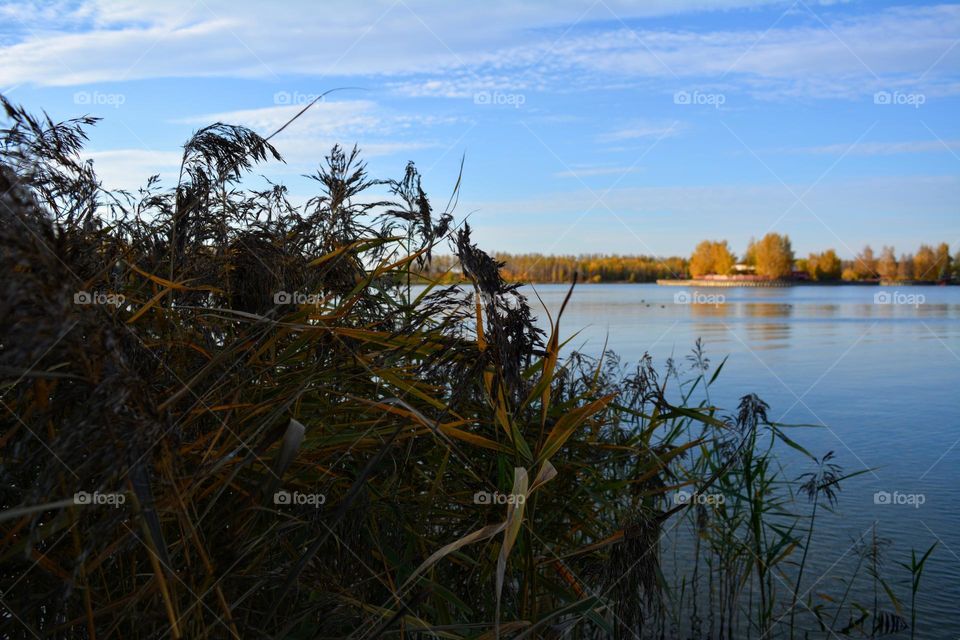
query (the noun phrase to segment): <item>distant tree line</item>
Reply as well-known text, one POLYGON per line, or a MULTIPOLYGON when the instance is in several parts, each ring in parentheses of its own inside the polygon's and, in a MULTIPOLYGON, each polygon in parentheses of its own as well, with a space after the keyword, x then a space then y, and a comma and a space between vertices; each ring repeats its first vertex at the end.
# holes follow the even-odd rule
MULTIPOLYGON (((687 259, 680 257, 628 256, 593 254, 575 256, 571 255, 514 254, 496 253, 493 258, 505 264, 500 273, 509 281, 518 281, 552 283, 569 283, 575 272, 581 282, 652 282, 658 279, 684 278, 688 275, 687 259)), ((431 276, 446 280, 459 279, 459 270, 454 256, 435 256, 430 267, 431 276)))
MULTIPOLYGON (((898 259, 894 247, 884 246, 878 256, 868 244, 853 260, 842 260, 832 248, 803 257, 795 256, 789 236, 770 232, 758 240, 752 239, 742 257, 736 256, 726 240, 704 240, 698 244, 689 259, 680 257, 630 256, 597 254, 573 255, 514 254, 502 253, 494 254, 495 259, 505 264, 501 272, 507 280, 552 283, 570 282, 576 272, 581 282, 652 282, 659 279, 701 278, 705 276, 747 274, 773 279, 803 279, 820 282, 841 281, 909 281, 934 282, 960 279, 960 251, 952 257, 947 242, 936 246, 922 244, 915 253, 901 253, 898 259)), ((429 267, 427 275, 438 280, 451 281, 461 278, 455 256, 436 255, 429 267)))
POLYGON ((960 250, 955 256, 951 256, 948 243, 940 243, 936 248, 923 243, 915 253, 902 253, 897 260, 894 246, 884 246, 881 251, 879 257, 875 257, 873 250, 869 245, 849 264, 845 264, 842 274, 843 280, 862 280, 879 278, 883 280, 906 280, 932 282, 960 279, 960 250))

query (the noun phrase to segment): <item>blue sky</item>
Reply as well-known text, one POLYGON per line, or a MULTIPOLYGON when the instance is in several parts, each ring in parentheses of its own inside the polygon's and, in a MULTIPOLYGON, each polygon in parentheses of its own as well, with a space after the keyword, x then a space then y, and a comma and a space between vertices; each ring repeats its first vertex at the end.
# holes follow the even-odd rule
POLYGON ((249 126, 266 135, 276 129, 314 95, 338 87, 358 87, 333 93, 274 140, 288 163, 265 166, 259 172, 288 185, 295 200, 314 195, 303 173, 312 173, 333 142, 360 145, 375 176, 400 178, 409 159, 425 173, 425 187, 438 207, 446 203, 464 155, 466 168, 457 217, 468 215, 482 248, 517 252, 686 254, 703 238, 727 239, 741 253, 749 239, 771 230, 790 235, 799 254, 830 247, 849 258, 866 243, 912 252, 919 243, 947 241, 956 252, 960 239, 960 4, 871 0, 710 0, 466 2, 404 0, 295 2, 97 0, 78 2, 0 2, 0 91, 10 99, 59 119, 90 113, 105 118, 92 133, 88 152, 107 186, 134 188, 154 172, 175 180, 180 145, 199 127, 217 120, 249 126))

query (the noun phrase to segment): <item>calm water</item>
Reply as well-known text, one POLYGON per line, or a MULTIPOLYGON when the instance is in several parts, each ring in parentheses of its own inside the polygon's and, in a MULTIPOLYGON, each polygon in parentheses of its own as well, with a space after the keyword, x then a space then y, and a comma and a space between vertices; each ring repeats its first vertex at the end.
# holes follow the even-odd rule
MULTIPOLYGON (((822 577, 817 589, 837 593, 837 577, 847 571, 854 555, 851 543, 877 521, 881 535, 895 542, 888 553, 890 565, 907 560, 911 546, 921 551, 940 541, 924 574, 917 638, 957 638, 960 631, 960 364, 960 287, 908 287, 897 289, 851 286, 772 289, 684 289, 652 285, 581 285, 576 289, 562 321, 563 336, 581 331, 570 347, 598 356, 605 340, 624 360, 634 362, 648 351, 661 371, 671 355, 681 364, 698 337, 702 337, 713 366, 730 356, 710 395, 715 405, 733 410, 740 396, 754 391, 770 405, 772 421, 823 426, 791 432, 816 456, 832 450, 846 473, 870 467, 875 470, 844 484, 836 517, 828 515, 815 534, 816 558, 808 575, 822 577), (874 493, 923 494, 923 505, 875 504, 874 493), (676 304, 674 296, 683 291, 695 296, 723 295, 723 304, 676 304), (874 294, 885 290, 902 303, 905 295, 923 295, 922 304, 874 304, 874 294)), ((567 287, 539 284, 536 289, 553 313, 559 308, 567 287)), ((810 469, 795 461, 787 471, 793 476, 810 469)), ((890 567, 890 576, 904 577, 890 567)))

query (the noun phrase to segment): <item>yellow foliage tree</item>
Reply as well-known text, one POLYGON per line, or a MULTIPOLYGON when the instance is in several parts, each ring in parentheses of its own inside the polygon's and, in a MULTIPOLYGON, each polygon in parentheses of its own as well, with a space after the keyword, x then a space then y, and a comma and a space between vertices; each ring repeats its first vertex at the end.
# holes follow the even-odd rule
POLYGON ((757 274, 763 276, 771 278, 785 278, 791 275, 794 259, 792 247, 788 236, 783 236, 772 232, 767 234, 753 246, 753 253, 755 257, 757 274))
POLYGON ((698 244, 690 260, 689 269, 692 277, 699 277, 710 274, 727 275, 733 266, 735 259, 729 248, 727 241, 714 241, 704 240, 698 244))
POLYGON ((812 280, 819 281, 827 281, 840 279, 843 272, 842 262, 833 249, 829 249, 819 254, 811 253, 806 263, 806 270, 812 280))
POLYGON ((914 279, 921 281, 933 281, 937 279, 939 275, 939 269, 937 263, 937 256, 932 247, 926 244, 922 244, 914 257, 914 279))

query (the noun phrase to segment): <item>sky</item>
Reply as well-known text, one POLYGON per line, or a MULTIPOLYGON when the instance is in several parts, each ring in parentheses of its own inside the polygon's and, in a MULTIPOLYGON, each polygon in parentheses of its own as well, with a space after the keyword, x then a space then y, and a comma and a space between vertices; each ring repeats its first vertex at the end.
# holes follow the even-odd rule
POLYGON ((725 239, 741 255, 750 239, 772 231, 788 234, 798 255, 831 248, 850 259, 866 244, 913 252, 921 242, 960 244, 960 3, 868 0, 550 0, 463 2, 445 0, 283 1, 220 0, 0 2, 0 94, 34 112, 46 111, 56 120, 88 114, 104 118, 91 132, 87 151, 106 187, 135 189, 154 173, 174 185, 183 144, 197 128, 219 121, 242 125, 268 136, 318 94, 337 88, 273 140, 286 162, 258 166, 255 173, 288 186, 292 200, 302 203, 317 192, 312 175, 334 143, 359 146, 375 178, 401 178, 407 161, 415 161, 437 210, 447 203, 463 161, 463 179, 455 217, 469 220, 477 243, 487 251, 687 255, 701 239, 725 239))

